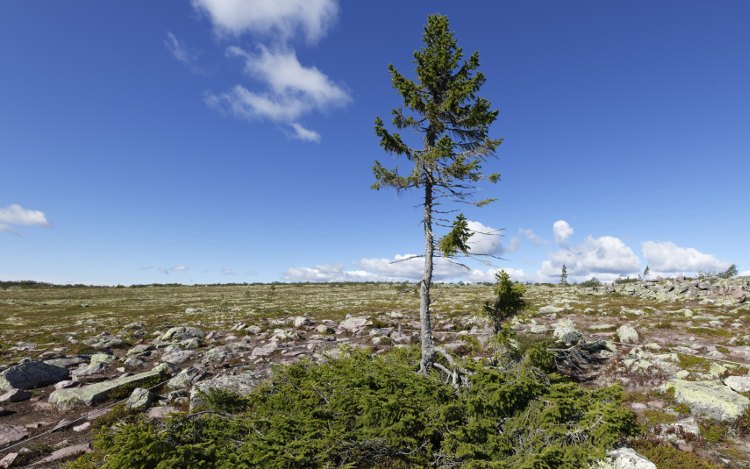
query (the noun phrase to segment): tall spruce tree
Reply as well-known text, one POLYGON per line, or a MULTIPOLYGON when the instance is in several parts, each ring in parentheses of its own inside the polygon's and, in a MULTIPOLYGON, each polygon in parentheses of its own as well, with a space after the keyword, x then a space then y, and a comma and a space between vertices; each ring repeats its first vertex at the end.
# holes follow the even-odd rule
POLYGON ((435 213, 448 213, 435 208, 445 201, 460 202, 478 206, 486 205, 495 199, 475 200, 475 185, 484 179, 496 184, 499 180, 499 174, 483 174, 481 164, 495 155, 495 151, 502 141, 489 138, 489 128, 498 116, 498 111, 492 109, 489 101, 476 95, 485 81, 485 76, 477 70, 479 66, 479 55, 476 51, 466 60, 449 26, 448 18, 439 14, 429 15, 422 38, 423 47, 414 52, 416 79, 412 80, 400 73, 393 65, 388 65, 393 85, 403 100, 403 104, 392 111, 392 123, 398 129, 405 129, 415 133, 421 141, 418 147, 409 145, 399 133, 389 131, 380 117, 375 119, 375 131, 380 140, 381 147, 388 153, 404 156, 413 165, 406 176, 399 173, 398 168, 388 169, 376 160, 373 169, 375 178, 374 189, 387 187, 402 191, 412 189, 422 190, 424 241, 424 269, 420 287, 421 354, 420 371, 426 374, 434 367, 447 371, 441 364, 435 362, 435 354, 443 351, 435 347, 431 327, 431 303, 430 290, 432 282, 434 257, 441 254, 446 258, 460 253, 470 255, 467 239, 472 235, 462 214, 457 216, 448 234, 437 243, 433 229, 440 219, 434 219, 435 213))

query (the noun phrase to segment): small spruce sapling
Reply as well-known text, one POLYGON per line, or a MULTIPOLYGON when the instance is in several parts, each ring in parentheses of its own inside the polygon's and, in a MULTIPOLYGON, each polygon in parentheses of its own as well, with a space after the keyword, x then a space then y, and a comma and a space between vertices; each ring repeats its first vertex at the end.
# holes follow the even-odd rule
POLYGON ((525 293, 525 289, 524 285, 512 281, 507 273, 503 270, 496 273, 496 284, 494 290, 496 296, 493 300, 489 300, 484 303, 483 309, 485 314, 493 321, 494 329, 496 334, 500 332, 504 322, 524 310, 527 304, 523 297, 525 293))
POLYGON ((562 265, 562 266, 560 278, 560 285, 563 286, 567 286, 568 284, 568 277, 567 268, 565 264, 562 265))

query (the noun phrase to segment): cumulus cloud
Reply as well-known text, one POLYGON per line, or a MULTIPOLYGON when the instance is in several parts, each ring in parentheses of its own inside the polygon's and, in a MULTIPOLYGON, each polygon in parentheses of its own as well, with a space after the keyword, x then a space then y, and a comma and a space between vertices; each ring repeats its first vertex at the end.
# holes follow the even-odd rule
POLYGON ((472 269, 465 278, 466 281, 474 283, 484 282, 485 283, 494 283, 496 279, 495 276, 498 271, 503 270, 509 275, 511 279, 517 282, 525 282, 530 279, 523 269, 505 268, 490 268, 485 270, 479 269, 472 269))
POLYGON ((680 247, 669 241, 647 241, 642 243, 642 249, 644 257, 653 272, 658 273, 698 272, 703 271, 724 271, 730 266, 730 262, 719 260, 712 255, 701 252, 693 248, 680 247))
POLYGON ((595 275, 602 280, 608 280, 621 275, 626 275, 640 271, 640 261, 631 248, 618 238, 610 236, 594 237, 588 236, 581 244, 567 247, 552 253, 549 259, 542 262, 540 273, 547 278, 552 278, 560 276, 562 265, 565 265, 569 276, 578 280, 583 280, 595 275))
POLYGON ((20 235, 21 233, 16 228, 20 226, 30 226, 49 227, 50 225, 46 218, 45 212, 25 208, 17 204, 12 204, 4 208, 0 208, 0 232, 6 232, 20 235))
POLYGON ((467 223, 468 228, 473 234, 468 240, 467 244, 470 249, 470 253, 481 255, 501 255, 505 250, 501 242, 501 230, 487 226, 479 222, 469 220, 467 223))
POLYGON ((325 35, 328 28, 335 22, 338 12, 338 4, 335 0, 194 0, 192 4, 195 9, 208 15, 218 33, 238 36, 244 33, 250 33, 275 40, 288 41, 298 34, 302 34, 309 42, 315 42, 325 35))
POLYGON ((217 31, 237 37, 245 33, 269 40, 271 45, 258 44, 256 52, 249 52, 237 46, 227 47, 226 55, 243 60, 245 74, 258 83, 259 87, 251 89, 239 84, 224 92, 205 94, 205 103, 226 115, 252 120, 265 120, 284 125, 289 136, 303 141, 318 142, 321 137, 319 133, 303 125, 299 120, 305 115, 345 106, 351 101, 351 97, 343 87, 333 82, 324 72, 313 66, 302 65, 290 43, 296 35, 301 34, 311 43, 319 40, 335 20, 338 12, 337 0, 286 0, 282 2, 275 0, 193 0, 193 6, 198 10, 207 14, 217 31))
POLYGON ((564 220, 559 220, 553 223, 553 230, 556 242, 561 245, 574 233, 574 229, 564 220))

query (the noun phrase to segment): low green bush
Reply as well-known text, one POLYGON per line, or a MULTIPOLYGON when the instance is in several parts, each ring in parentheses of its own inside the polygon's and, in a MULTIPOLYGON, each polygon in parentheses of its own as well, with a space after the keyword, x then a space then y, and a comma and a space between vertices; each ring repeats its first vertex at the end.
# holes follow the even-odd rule
POLYGON ((191 415, 179 415, 157 424, 141 418, 121 426, 102 427, 95 440, 95 451, 71 465, 77 469, 134 467, 153 468, 194 467, 224 467, 303 468, 326 467, 367 468, 445 467, 506 468, 580 468, 605 455, 606 450, 625 437, 638 433, 635 415, 621 405, 622 390, 616 387, 589 390, 533 367, 528 357, 516 362, 504 361, 503 367, 489 363, 466 363, 472 384, 457 391, 436 374, 425 376, 418 374, 419 354, 417 349, 397 349, 375 357, 368 351, 354 350, 347 356, 321 364, 304 361, 274 370, 273 377, 247 396, 211 393, 207 410, 191 415))

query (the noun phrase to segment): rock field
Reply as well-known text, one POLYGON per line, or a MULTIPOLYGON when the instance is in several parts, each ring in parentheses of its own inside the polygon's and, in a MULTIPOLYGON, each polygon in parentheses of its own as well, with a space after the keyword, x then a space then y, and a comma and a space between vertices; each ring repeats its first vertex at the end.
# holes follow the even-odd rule
MULTIPOLYGON (((160 420, 171 412, 188 411, 200 404, 201 392, 213 387, 247 393, 268 375, 271 365, 306 359, 318 361, 334 357, 347 347, 370 347, 374 353, 418 343, 418 298, 413 284, 271 285, 111 288, 0 289, 0 467, 52 467, 90 450, 91 425, 118 402, 160 420)), ((534 285, 528 287, 529 309, 512 324, 519 337, 556 339, 559 349, 597 343, 592 360, 571 373, 587 387, 619 383, 626 389, 626 402, 637 412, 649 438, 670 442, 677 449, 703 457, 719 467, 750 467, 750 437, 730 431, 718 442, 701 434, 708 429, 750 414, 750 306, 745 298, 750 288, 749 278, 704 278, 620 283, 592 288, 534 285)), ((435 289, 435 337, 447 350, 469 359, 490 353, 486 345, 491 335, 490 323, 479 314, 481 302, 491 294, 491 285, 437 285, 435 289)), ((601 467, 656 467, 626 446, 613 452, 601 467)))

